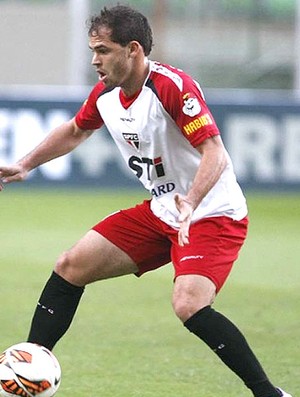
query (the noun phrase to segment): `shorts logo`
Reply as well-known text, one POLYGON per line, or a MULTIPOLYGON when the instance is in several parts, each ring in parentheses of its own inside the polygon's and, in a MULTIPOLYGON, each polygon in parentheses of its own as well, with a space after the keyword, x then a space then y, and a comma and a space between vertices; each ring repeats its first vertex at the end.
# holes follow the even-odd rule
POLYGON ((202 255, 191 255, 189 256, 185 256, 179 260, 181 261, 179 262, 182 262, 188 260, 193 260, 202 259, 205 257, 202 255))
POLYGON ((128 144, 132 146, 136 149, 139 150, 140 143, 139 138, 137 133, 122 133, 122 135, 124 139, 128 144))
POLYGON ((200 113, 201 111, 201 106, 197 98, 193 96, 189 93, 186 93, 183 97, 184 105, 182 109, 183 113, 191 117, 193 117, 200 113))

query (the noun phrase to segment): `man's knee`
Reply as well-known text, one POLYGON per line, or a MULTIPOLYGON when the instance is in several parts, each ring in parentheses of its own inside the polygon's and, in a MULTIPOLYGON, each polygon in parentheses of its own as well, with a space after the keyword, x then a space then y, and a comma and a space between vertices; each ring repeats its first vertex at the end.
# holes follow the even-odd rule
POLYGON ((204 277, 200 276, 192 276, 181 276, 180 278, 176 279, 174 289, 172 301, 172 305, 175 313, 179 319, 183 322, 187 321, 191 317, 197 312, 203 308, 207 306, 212 304, 215 298, 216 289, 213 283, 208 279, 204 277))
POLYGON ((73 273, 73 267, 70 252, 66 251, 61 254, 57 260, 55 265, 54 270, 56 273, 65 279, 68 280, 73 273))
POLYGON ((189 296, 185 296, 183 295, 181 296, 173 297, 172 306, 173 304, 173 309, 176 315, 183 323, 189 319, 191 317, 197 312, 204 307, 207 306, 207 302, 195 301, 193 301, 189 296))

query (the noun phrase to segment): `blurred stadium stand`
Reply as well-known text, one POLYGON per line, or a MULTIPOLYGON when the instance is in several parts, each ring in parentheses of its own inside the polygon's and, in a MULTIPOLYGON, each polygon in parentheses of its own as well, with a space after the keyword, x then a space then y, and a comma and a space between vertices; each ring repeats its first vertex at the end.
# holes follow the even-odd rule
MULTIPOLYGON (((238 178, 242 185, 248 188, 300 192, 300 117, 299 113, 300 91, 300 0, 123 0, 139 9, 147 15, 153 27, 155 45, 151 58, 172 64, 190 73, 204 87, 207 100, 221 131, 225 144, 232 157, 238 178)), ((81 105, 93 84, 97 81, 97 76, 90 64, 91 56, 88 46, 85 22, 90 14, 95 14, 105 5, 114 5, 118 0, 0 0, 0 44, 1 62, 0 85, 0 164, 12 163, 34 147, 53 127, 70 118, 81 105)), ((29 183, 33 186, 68 186, 137 187, 137 181, 125 167, 107 131, 94 135, 71 154, 45 164, 31 174, 29 183)))
MULTIPOLYGON (((160 60, 185 69, 201 82, 204 87, 221 88, 245 88, 292 89, 295 83, 295 64, 297 60, 295 48, 295 28, 296 0, 137 0, 125 1, 138 8, 148 16, 153 26, 155 46, 151 58, 160 60)), ((76 67, 76 55, 70 66, 70 55, 73 32, 70 19, 70 5, 73 0, 0 0, 0 38, 1 64, 0 85, 16 84, 43 85, 63 85, 76 83, 76 78, 70 78, 72 68, 76 67)), ((85 63, 84 76, 77 80, 81 83, 93 84, 96 77, 90 65, 90 55, 87 49, 79 51, 77 60, 85 63)), ((94 14, 105 5, 114 5, 117 1, 86 0, 89 12, 94 14)), ((81 15, 82 23, 78 20, 76 29, 86 35, 85 22, 87 15, 81 15)), ((77 5, 83 1, 78 0, 77 5)))

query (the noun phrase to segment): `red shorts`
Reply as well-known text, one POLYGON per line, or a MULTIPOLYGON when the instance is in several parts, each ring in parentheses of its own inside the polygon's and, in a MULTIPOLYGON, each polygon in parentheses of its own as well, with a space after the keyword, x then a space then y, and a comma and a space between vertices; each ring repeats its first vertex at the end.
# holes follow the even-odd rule
POLYGON ((183 247, 178 245, 178 231, 157 218, 150 209, 150 201, 146 200, 141 204, 129 209, 119 211, 109 216, 92 228, 98 232, 130 256, 139 268, 138 276, 172 262, 175 270, 175 276, 195 274, 205 276, 213 281, 218 292, 228 276, 242 246, 247 234, 248 218, 236 221, 224 216, 205 218, 191 225, 189 238, 190 244, 183 247))

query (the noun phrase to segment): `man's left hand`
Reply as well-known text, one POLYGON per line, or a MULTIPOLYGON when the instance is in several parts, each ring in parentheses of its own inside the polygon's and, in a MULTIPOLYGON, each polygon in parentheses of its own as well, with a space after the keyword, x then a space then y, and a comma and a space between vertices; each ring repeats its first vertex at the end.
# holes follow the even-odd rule
POLYGON ((183 246, 189 244, 189 230, 192 216, 193 212, 193 208, 192 205, 186 197, 182 195, 177 193, 174 197, 175 203, 178 210, 180 214, 178 218, 179 224, 180 222, 180 227, 178 233, 178 242, 180 246, 183 246))

